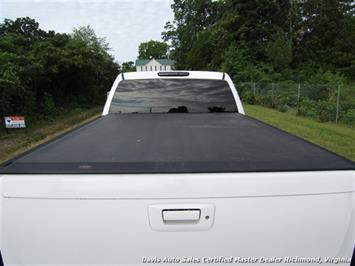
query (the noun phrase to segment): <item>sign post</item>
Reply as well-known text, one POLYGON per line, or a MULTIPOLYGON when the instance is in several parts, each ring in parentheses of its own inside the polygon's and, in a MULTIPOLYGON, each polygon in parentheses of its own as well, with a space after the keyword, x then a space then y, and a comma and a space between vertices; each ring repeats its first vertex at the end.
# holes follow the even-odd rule
POLYGON ((8 132, 9 129, 28 129, 26 128, 25 117, 23 116, 7 116, 5 117, 4 118, 6 131, 8 132))

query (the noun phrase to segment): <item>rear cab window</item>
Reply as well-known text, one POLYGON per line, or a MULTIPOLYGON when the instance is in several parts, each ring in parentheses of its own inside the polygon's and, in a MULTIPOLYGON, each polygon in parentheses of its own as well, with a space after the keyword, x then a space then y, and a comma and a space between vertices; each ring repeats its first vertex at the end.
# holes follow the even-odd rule
POLYGON ((205 113, 228 112, 237 112, 237 106, 231 89, 225 80, 191 79, 178 79, 170 78, 168 79, 148 79, 126 80, 120 82, 113 97, 110 108, 110 113, 205 113))

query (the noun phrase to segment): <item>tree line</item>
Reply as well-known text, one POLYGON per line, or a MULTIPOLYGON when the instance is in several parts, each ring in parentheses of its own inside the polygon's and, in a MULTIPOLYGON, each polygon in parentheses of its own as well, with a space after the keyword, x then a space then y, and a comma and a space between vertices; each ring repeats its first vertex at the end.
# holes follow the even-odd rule
MULTIPOLYGON (((138 48, 138 58, 143 59, 168 57, 176 61, 176 69, 223 71, 230 74, 234 82, 267 83, 276 82, 321 84, 330 85, 316 91, 304 101, 303 113, 316 117, 321 113, 324 106, 334 105, 334 100, 337 96, 334 88, 338 85, 342 85, 342 115, 351 123, 355 123, 355 86, 349 86, 355 82, 355 27, 354 4, 352 0, 205 0, 174 0, 172 7, 175 19, 166 23, 162 36, 164 42, 154 41, 142 42, 138 48)), ((135 71, 134 61, 125 62, 120 66, 109 53, 109 46, 106 40, 97 36, 90 26, 77 28, 70 34, 42 30, 35 20, 27 17, 14 20, 6 19, 0 25, 0 115, 21 114, 31 117, 50 118, 65 108, 86 107, 103 104, 108 90, 119 71, 135 71)), ((252 103, 264 103, 251 90, 240 88, 243 100, 252 103)), ((288 106, 282 106, 281 110, 286 110, 288 106)), ((289 102, 285 97, 281 102, 289 102)))
POLYGON ((175 0, 171 7, 174 13, 174 20, 166 23, 165 30, 162 34, 164 40, 171 43, 171 57, 177 61, 177 68, 183 69, 226 70, 241 81, 260 80, 269 76, 274 79, 292 79, 303 80, 318 71, 330 71, 334 73, 338 72, 350 78, 355 78, 355 27, 354 4, 352 0, 277 0, 273 1, 265 0, 223 0, 218 1, 206 0, 175 0))
MULTIPOLYGON (((342 112, 351 123, 355 123, 355 16, 355 8, 353 0, 221 0, 217 1, 209 0, 175 0, 171 6, 174 13, 174 20, 166 23, 162 36, 164 41, 170 43, 170 57, 177 62, 176 68, 180 69, 224 71, 230 74, 235 83, 245 82, 256 83, 265 83, 278 82, 323 84, 327 85, 320 92, 318 87, 314 92, 315 97, 306 99, 309 106, 313 108, 311 113, 314 117, 324 112, 323 107, 335 103, 337 85, 342 85, 342 98, 346 97, 347 101, 343 106, 342 112)), ((242 97, 251 103, 260 103, 248 89, 242 92, 242 97)))
POLYGON ((2 116, 19 114, 25 115, 29 118, 42 119, 50 119, 67 108, 87 108, 104 103, 107 91, 120 70, 120 66, 115 62, 113 57, 108 53, 109 47, 105 39, 99 38, 89 26, 74 29, 72 34, 58 33, 51 31, 45 31, 40 28, 38 22, 30 18, 26 17, 14 20, 6 19, 0 25, 0 112, 2 116))

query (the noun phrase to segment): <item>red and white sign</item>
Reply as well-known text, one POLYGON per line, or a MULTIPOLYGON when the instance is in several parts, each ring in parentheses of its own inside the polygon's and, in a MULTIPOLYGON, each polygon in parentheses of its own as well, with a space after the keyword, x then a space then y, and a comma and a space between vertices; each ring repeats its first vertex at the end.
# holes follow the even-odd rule
POLYGON ((5 123, 5 127, 9 129, 16 128, 26 128, 25 120, 24 116, 6 116, 8 117, 4 117, 5 123))

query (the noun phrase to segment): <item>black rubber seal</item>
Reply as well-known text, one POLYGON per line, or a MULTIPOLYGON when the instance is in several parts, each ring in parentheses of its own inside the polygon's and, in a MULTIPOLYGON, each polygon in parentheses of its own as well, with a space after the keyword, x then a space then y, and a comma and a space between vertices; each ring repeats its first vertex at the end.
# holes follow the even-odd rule
POLYGON ((0 250, 0 266, 4 266, 2 257, 1 252, 0 250))

